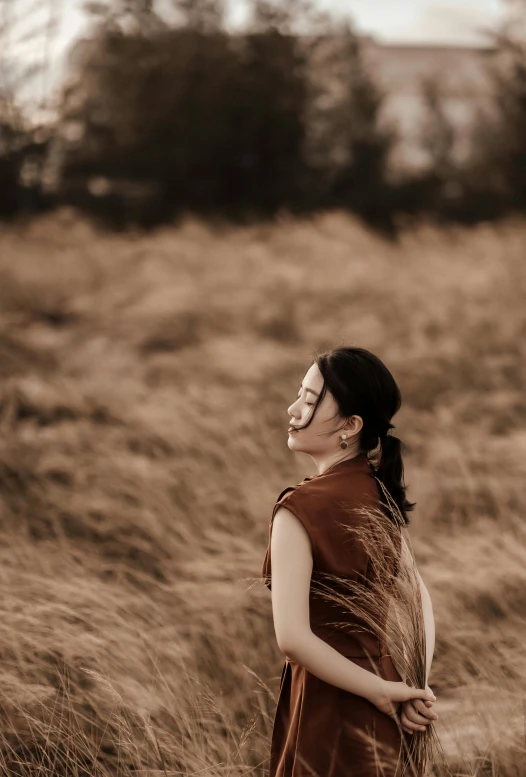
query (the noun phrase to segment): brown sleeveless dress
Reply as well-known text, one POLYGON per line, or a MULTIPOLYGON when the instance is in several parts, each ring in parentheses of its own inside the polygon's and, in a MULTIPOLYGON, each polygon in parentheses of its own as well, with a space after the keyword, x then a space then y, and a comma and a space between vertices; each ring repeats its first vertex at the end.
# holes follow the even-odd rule
MULTIPOLYGON (((268 777, 398 777, 406 764, 403 743, 410 735, 400 731, 395 720, 379 710, 368 700, 323 681, 287 656, 281 674, 279 695, 273 727, 268 777)), ((301 521, 310 538, 313 556, 310 596, 310 625, 314 633, 356 664, 391 681, 402 681, 384 643, 370 631, 359 631, 360 622, 356 617, 315 594, 317 573, 328 573, 362 582, 370 577, 373 566, 363 547, 341 526, 366 519, 354 516, 342 508, 364 505, 378 508, 382 498, 366 453, 356 456, 339 462, 321 475, 306 478, 299 484, 285 488, 278 497, 270 519, 269 540, 262 571, 265 584, 271 590, 270 540, 273 520, 279 506, 285 506, 301 521), (340 627, 346 618, 345 629, 340 627)), ((393 523, 393 532, 400 533, 393 523)))

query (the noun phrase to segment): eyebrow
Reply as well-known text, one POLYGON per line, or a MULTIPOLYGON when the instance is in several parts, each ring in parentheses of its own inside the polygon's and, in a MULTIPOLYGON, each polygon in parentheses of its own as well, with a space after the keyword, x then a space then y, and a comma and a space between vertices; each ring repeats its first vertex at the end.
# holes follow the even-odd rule
MULTIPOLYGON (((319 395, 320 394, 314 391, 314 390, 310 388, 306 388, 305 390, 307 393, 310 392, 314 394, 317 398, 319 395)), ((304 387, 303 386, 301 383, 300 389, 304 387)))

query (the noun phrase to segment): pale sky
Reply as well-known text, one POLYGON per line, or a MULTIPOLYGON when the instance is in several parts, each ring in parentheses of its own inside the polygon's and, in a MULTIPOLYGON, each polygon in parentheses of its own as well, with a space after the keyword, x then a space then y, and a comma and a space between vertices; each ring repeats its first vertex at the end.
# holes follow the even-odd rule
MULTIPOLYGON (((494 29, 503 18, 506 0, 399 0, 315 0, 316 6, 322 10, 350 18, 359 32, 370 34, 385 42, 417 42, 476 45, 484 42, 484 29, 494 29)), ((7 46, 3 40, 3 56, 12 62, 53 61, 49 72, 38 76, 39 84, 34 90, 44 96, 59 81, 64 53, 70 45, 86 28, 86 17, 82 10, 83 0, 51 0, 37 4, 32 0, 13 0, 8 7, 17 9, 18 21, 15 26, 17 31, 7 46), (33 29, 36 22, 40 22, 44 28, 49 19, 49 8, 54 9, 57 26, 47 53, 52 55, 44 58, 45 48, 32 38, 24 41, 24 28, 33 29)), ((244 0, 225 0, 229 13, 228 18, 231 26, 236 27, 242 24, 246 7, 244 0)))
MULTIPOLYGON (((475 44, 480 43, 482 38, 480 30, 485 27, 494 27, 502 17, 505 3, 501 0, 450 0, 446 3, 435 0, 316 0, 316 5, 321 9, 352 18, 358 29, 387 41, 398 42, 421 42, 475 44)), ((232 18, 243 19, 243 0, 231 0, 232 18)))

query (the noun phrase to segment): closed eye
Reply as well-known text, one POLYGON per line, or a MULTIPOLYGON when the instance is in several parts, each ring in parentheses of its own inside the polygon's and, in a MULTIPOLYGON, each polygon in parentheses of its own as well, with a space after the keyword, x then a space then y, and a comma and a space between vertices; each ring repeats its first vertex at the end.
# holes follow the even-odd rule
MULTIPOLYGON (((312 406, 316 403, 307 402, 306 400, 305 404, 308 405, 312 406)), ((300 397, 300 392, 297 396, 297 399, 301 398, 300 397)))

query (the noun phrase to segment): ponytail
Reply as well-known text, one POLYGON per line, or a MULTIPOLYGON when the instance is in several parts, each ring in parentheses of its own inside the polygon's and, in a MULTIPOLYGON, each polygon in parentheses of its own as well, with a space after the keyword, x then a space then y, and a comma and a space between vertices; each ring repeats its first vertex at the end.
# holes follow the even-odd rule
POLYGON ((416 503, 409 502, 406 497, 406 487, 404 483, 404 471, 402 455, 404 446, 401 440, 397 437, 387 433, 381 440, 381 455, 379 463, 376 469, 376 475, 382 482, 396 504, 406 524, 409 524, 409 519, 407 513, 414 509, 416 503))

